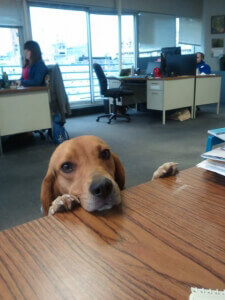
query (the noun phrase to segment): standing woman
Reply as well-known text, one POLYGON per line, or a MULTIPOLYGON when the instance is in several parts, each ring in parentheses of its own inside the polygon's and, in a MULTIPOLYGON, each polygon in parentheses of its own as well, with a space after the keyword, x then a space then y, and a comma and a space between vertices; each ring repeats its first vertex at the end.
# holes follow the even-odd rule
POLYGON ((40 47, 38 43, 34 41, 27 41, 24 45, 24 49, 25 63, 23 67, 22 76, 20 82, 19 82, 22 86, 26 87, 33 86, 41 86, 45 85, 45 74, 46 76, 48 70, 44 62, 43 63, 40 47))

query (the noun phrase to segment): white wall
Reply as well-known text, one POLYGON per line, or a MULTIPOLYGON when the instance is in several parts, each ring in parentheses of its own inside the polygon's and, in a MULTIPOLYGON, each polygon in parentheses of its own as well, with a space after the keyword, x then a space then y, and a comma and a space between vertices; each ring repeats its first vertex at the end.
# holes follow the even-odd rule
POLYGON ((212 38, 223 38, 225 44, 225 34, 211 34, 211 16, 221 15, 225 15, 225 0, 204 0, 203 5, 203 41, 205 56, 205 61, 211 66, 212 70, 219 70, 219 62, 218 58, 211 57, 211 44, 212 38))

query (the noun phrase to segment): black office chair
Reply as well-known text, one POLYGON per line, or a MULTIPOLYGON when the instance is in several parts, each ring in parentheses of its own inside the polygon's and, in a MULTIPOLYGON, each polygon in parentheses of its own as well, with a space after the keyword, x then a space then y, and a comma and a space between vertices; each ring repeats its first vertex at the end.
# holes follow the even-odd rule
POLYGON ((121 97, 133 95, 133 92, 129 90, 124 89, 121 87, 108 89, 107 86, 107 79, 104 73, 102 68, 99 64, 95 63, 96 64, 93 64, 94 69, 99 82, 101 95, 105 97, 109 97, 113 98, 113 112, 111 113, 98 116, 96 120, 98 122, 100 118, 106 117, 110 120, 108 120, 108 124, 110 124, 112 119, 123 118, 127 119, 128 123, 130 120, 130 116, 127 114, 121 114, 117 113, 117 109, 116 100, 121 101, 121 97))

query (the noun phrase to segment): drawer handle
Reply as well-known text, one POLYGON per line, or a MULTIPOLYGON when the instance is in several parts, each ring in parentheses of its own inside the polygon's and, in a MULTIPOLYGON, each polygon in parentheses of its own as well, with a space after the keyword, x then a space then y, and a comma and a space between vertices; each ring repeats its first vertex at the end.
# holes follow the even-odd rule
POLYGON ((156 92, 152 92, 152 94, 158 95, 160 94, 156 92))

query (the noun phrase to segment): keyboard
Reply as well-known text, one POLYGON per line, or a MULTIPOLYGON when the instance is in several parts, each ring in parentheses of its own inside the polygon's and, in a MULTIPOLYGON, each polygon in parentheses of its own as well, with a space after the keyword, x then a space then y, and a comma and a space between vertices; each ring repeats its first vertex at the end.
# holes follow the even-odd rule
POLYGON ((129 76, 129 78, 136 79, 143 78, 144 79, 148 77, 148 75, 131 75, 133 76, 129 76))

